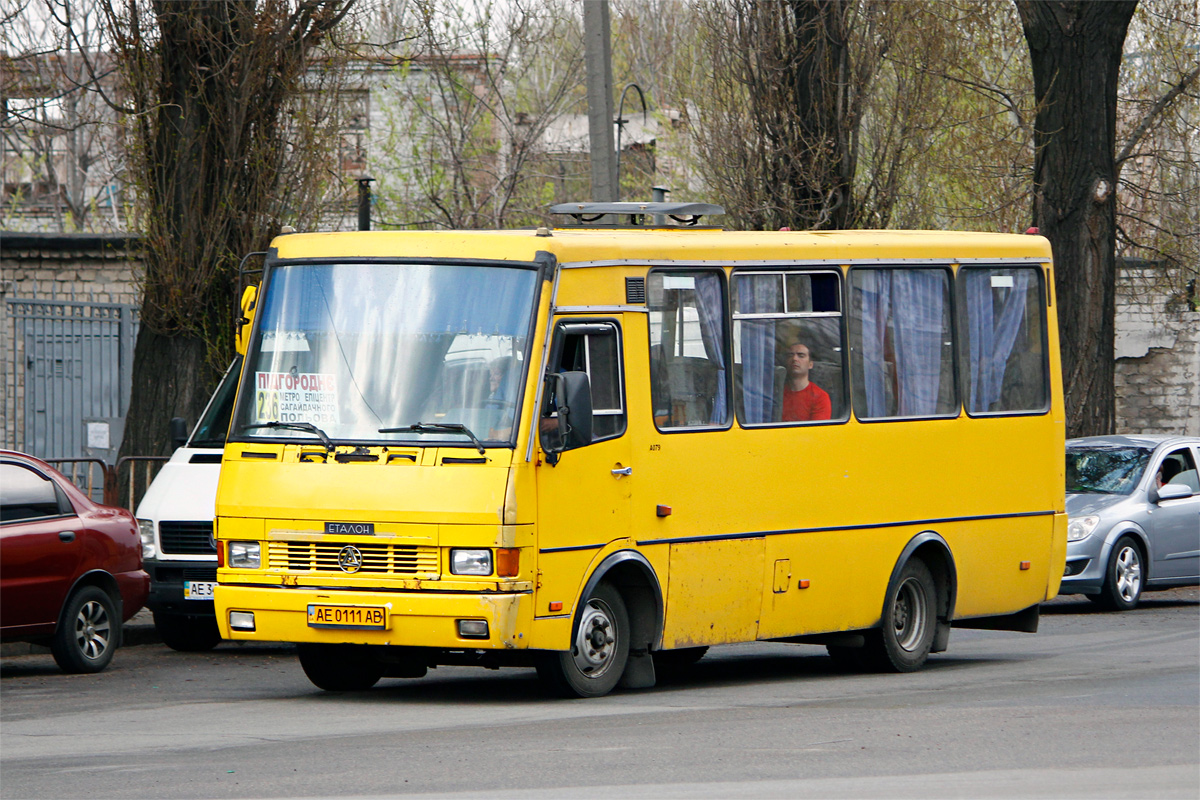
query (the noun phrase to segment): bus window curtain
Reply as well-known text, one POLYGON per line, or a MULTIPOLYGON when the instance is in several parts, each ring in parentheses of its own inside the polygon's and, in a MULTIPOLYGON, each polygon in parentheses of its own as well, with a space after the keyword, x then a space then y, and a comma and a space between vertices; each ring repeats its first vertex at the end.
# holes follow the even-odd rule
POLYGON ((899 386, 898 412, 900 416, 929 416, 938 413, 943 341, 949 332, 943 328, 946 279, 946 273, 941 270, 898 270, 892 277, 892 303, 896 350, 896 368, 899 386))
POLYGON ((708 360, 717 367, 717 385, 709 424, 723 424, 727 418, 726 373, 723 336, 724 326, 723 302, 721 281, 718 272, 696 274, 695 279, 695 293, 703 343, 708 360))
MULTIPOLYGON (((776 321, 756 319, 741 321, 742 398, 746 424, 760 424, 772 422, 774 399, 776 321)), ((768 313, 778 311, 782 306, 780 275, 739 275, 741 311, 745 313, 768 313)))
POLYGON ((940 387, 943 338, 949 334, 944 328, 946 273, 941 270, 901 270, 864 270, 857 272, 857 288, 861 295, 863 370, 867 417, 908 416, 927 416, 936 414, 940 387), (888 356, 886 342, 889 326, 892 331, 897 394, 894 407, 888 403, 888 356))
POLYGON ((1030 270, 1015 270, 1010 273, 1013 279, 997 319, 993 299, 995 290, 992 286, 993 271, 982 269, 964 270, 966 289, 970 344, 970 373, 969 406, 972 413, 989 412, 1001 397, 1005 369, 1024 319, 1030 275, 1030 270))
POLYGON ((891 272, 881 270, 862 270, 855 273, 857 287, 861 295, 861 309, 864 390, 866 397, 866 417, 888 417, 885 339, 890 313, 891 272))

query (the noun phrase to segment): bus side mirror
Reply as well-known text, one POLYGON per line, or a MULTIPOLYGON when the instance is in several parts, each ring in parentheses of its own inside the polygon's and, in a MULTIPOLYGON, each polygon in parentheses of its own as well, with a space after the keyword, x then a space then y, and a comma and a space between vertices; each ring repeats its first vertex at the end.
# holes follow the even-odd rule
POLYGON ((240 302, 241 315, 235 322, 235 347, 238 354, 245 355, 248 345, 251 328, 256 309, 258 289, 258 285, 250 285, 245 287, 240 302))
POLYGON ((592 442, 592 402, 589 377, 586 372, 565 372, 550 375, 547 379, 547 391, 551 393, 557 408, 557 417, 543 417, 541 431, 542 445, 548 456, 548 463, 557 463, 559 453, 588 445, 592 442))
POLYGON ((169 435, 172 445, 172 449, 177 449, 185 445, 188 439, 188 432, 185 419, 181 417, 172 417, 169 422, 169 435))

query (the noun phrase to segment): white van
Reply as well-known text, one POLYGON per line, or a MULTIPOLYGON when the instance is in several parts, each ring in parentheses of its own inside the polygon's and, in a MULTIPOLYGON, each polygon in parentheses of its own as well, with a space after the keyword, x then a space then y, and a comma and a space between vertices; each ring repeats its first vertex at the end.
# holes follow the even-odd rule
POLYGON ((151 578, 151 589, 145 605, 152 611, 157 632, 167 646, 180 651, 203 651, 215 647, 221 640, 215 620, 212 591, 216 581, 216 551, 212 535, 216 490, 242 358, 238 356, 227 370, 189 438, 183 419, 172 419, 172 436, 182 443, 159 472, 136 509, 142 541, 144 568, 151 578))

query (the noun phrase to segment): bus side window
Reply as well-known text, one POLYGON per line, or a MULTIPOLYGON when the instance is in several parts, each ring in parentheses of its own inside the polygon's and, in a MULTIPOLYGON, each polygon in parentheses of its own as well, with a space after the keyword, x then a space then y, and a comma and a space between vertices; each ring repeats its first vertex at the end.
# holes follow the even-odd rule
POLYGON ((851 268, 850 333, 853 354, 852 373, 855 414, 860 418, 916 418, 958 415, 959 409, 954 379, 949 270, 938 267, 916 268, 856 268, 851 268))
MULTIPOLYGON (((611 322, 562 323, 555 333, 559 340, 551 350, 558 353, 554 366, 554 372, 584 372, 588 374, 591 389, 593 413, 593 442, 618 437, 626 430, 623 376, 621 364, 621 340, 619 328, 611 322)), ((557 413, 552 395, 547 393, 541 414, 544 421, 555 418, 557 413)), ((552 424, 544 422, 541 427, 545 433, 554 428, 552 424)))
POLYGON ((1040 269, 1028 267, 1013 268, 984 266, 960 268, 958 275, 960 329, 963 340, 960 373, 963 377, 965 405, 969 414, 1038 412, 1047 409, 1049 404, 1041 282, 1044 276, 1040 269))
POLYGON ((658 429, 725 427, 729 420, 727 352, 725 338, 725 314, 723 272, 719 270, 700 270, 678 271, 652 270, 646 279, 650 341, 650 372, 654 420, 658 429))
POLYGON ((740 270, 732 276, 734 368, 734 402, 740 422, 745 426, 792 424, 846 419, 848 410, 844 385, 840 272, 825 270, 796 270, 740 270))

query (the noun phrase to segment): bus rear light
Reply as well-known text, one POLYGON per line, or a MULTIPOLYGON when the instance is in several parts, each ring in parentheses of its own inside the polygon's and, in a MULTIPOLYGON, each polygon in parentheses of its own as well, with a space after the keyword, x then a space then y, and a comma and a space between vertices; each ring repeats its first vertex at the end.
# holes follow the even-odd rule
POLYGON ((496 573, 498 577, 516 577, 519 573, 519 557, 520 551, 516 548, 500 548, 496 550, 496 573))

